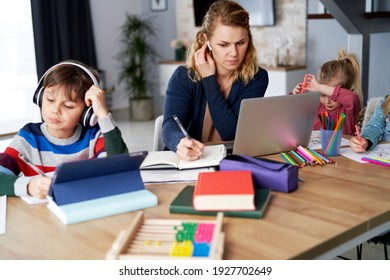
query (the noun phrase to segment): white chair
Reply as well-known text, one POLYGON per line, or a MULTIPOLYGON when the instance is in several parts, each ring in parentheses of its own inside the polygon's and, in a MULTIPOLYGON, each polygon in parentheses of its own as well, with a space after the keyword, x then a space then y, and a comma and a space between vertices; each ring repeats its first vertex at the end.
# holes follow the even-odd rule
POLYGON ((163 115, 161 115, 157 117, 155 121, 154 133, 153 146, 153 151, 163 151, 165 146, 163 142, 161 133, 162 129, 163 115))

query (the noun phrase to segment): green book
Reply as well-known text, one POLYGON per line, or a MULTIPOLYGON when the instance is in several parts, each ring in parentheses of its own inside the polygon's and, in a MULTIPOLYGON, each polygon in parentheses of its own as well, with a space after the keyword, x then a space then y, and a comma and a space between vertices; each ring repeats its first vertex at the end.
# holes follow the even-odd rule
MULTIPOLYGON (((196 211, 192 205, 194 186, 188 185, 180 192, 170 205, 169 209, 170 213, 183 214, 190 214, 201 215, 216 216, 218 212, 202 211, 196 211)), ((255 189, 255 200, 256 210, 252 211, 223 211, 225 217, 230 217, 253 218, 258 219, 262 217, 264 213, 269 200, 271 194, 269 189, 255 189)))

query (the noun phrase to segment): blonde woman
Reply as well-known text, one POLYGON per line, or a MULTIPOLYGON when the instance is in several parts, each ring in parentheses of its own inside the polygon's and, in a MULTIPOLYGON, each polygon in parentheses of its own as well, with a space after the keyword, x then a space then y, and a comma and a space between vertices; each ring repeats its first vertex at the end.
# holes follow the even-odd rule
POLYGON ((259 67, 249 25, 249 13, 234 1, 219 0, 211 5, 203 20, 202 26, 188 52, 186 66, 179 66, 170 79, 166 93, 164 108, 164 116, 162 132, 164 145, 170 150, 175 151, 180 158, 187 160, 195 160, 202 156, 204 144, 210 142, 228 141, 234 139, 241 100, 246 98, 263 97, 268 85, 268 75, 267 71, 259 67), (186 137, 175 122, 173 116, 177 115, 190 137, 186 137))

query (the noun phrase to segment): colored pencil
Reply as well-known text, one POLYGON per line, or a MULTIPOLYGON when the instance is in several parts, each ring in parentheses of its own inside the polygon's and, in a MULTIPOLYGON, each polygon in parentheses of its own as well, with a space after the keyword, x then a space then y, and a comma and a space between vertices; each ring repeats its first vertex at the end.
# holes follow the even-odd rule
POLYGON ((288 163, 294 165, 298 165, 294 160, 289 157, 286 153, 282 152, 281 154, 280 152, 281 157, 288 163))
POLYGON ((293 153, 289 152, 287 152, 287 155, 291 157, 298 166, 298 167, 302 167, 303 164, 302 163, 293 153))
POLYGON ((297 147, 298 151, 300 151, 304 154, 305 154, 308 159, 310 159, 311 162, 315 162, 315 158, 305 150, 305 148, 301 146, 299 146, 297 147))
POLYGON ((315 164, 313 160, 300 150, 298 148, 296 152, 300 155, 300 156, 304 158, 309 165, 314 166, 315 166, 315 164))
POLYGON ((337 124, 334 130, 333 134, 332 134, 325 151, 325 155, 326 155, 330 154, 333 149, 334 144, 335 140, 335 137, 338 132, 339 129, 340 131, 342 127, 345 119, 345 114, 343 113, 341 113, 339 118, 337 122, 337 124))
POLYGON ((330 161, 322 155, 314 150, 310 148, 308 148, 310 151, 318 157, 321 158, 324 162, 329 163, 330 163, 330 161))
POLYGON ((390 162, 388 162, 377 160, 370 158, 366 157, 362 157, 361 160, 364 161, 371 163, 380 165, 388 167, 390 167, 390 162))
POLYGON ((361 135, 357 124, 356 126, 355 124, 355 128, 357 136, 359 141, 362 142, 362 140, 361 135))
POLYGON ((298 154, 293 150, 291 150, 291 153, 294 154, 297 159, 304 165, 306 165, 306 161, 298 154))
POLYGON ((315 160, 318 164, 323 165, 326 163, 323 159, 319 157, 315 154, 311 152, 308 148, 304 148, 308 154, 310 154, 315 160))

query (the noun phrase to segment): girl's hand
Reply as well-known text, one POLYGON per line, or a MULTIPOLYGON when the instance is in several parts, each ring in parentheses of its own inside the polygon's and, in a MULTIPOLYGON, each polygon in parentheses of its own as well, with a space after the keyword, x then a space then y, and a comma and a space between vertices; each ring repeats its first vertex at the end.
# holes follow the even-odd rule
POLYGON ((194 53, 195 66, 201 77, 204 78, 215 74, 216 72, 216 68, 215 63, 207 48, 207 43, 205 42, 201 48, 197 51, 194 53))
POLYGON ((105 117, 109 114, 106 103, 104 91, 97 86, 96 85, 92 85, 86 93, 85 96, 85 102, 87 106, 92 106, 93 108, 94 113, 96 114, 99 119, 101 119, 105 117))
POLYGON ((200 158, 202 156, 204 148, 204 144, 194 139, 189 139, 185 137, 183 138, 182 138, 177 146, 177 150, 176 152, 179 157, 184 160, 196 160, 200 158))
POLYGON ((321 92, 320 87, 321 85, 317 80, 315 76, 316 75, 310 74, 309 73, 306 82, 305 91, 314 92, 321 92))
POLYGON ((27 187, 27 193, 32 196, 39 198, 46 198, 47 195, 51 184, 52 178, 43 176, 38 176, 33 178, 30 182, 27 187))
POLYGON ((359 153, 365 152, 367 147, 368 147, 368 141, 364 138, 362 138, 362 141, 359 141, 358 137, 355 136, 350 139, 350 147, 354 152, 359 153))
POLYGON ((293 90, 293 92, 291 93, 296 94, 300 94, 302 90, 303 83, 298 83, 300 84, 297 84, 293 90))

